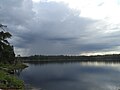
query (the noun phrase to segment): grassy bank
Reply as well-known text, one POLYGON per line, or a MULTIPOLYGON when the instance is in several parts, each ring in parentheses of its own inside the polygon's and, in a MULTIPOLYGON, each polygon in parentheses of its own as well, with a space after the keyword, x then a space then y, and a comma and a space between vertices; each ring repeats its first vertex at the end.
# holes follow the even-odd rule
POLYGON ((21 63, 14 65, 6 64, 2 64, 1 62, 0 67, 0 88, 3 89, 7 90, 5 89, 10 90, 8 89, 17 90, 24 90, 24 82, 14 75, 14 71, 19 69, 23 69, 27 67, 26 65, 21 63))

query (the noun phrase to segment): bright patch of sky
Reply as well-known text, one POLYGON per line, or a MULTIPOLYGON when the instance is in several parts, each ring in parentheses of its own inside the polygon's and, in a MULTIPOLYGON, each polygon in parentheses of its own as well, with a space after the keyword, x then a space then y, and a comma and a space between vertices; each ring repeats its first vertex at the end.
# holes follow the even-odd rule
POLYGON ((57 2, 63 2, 68 4, 70 8, 76 9, 80 11, 80 16, 86 17, 94 19, 101 19, 110 18, 111 22, 116 22, 114 23, 120 22, 120 0, 32 0, 35 2, 41 2, 39 1, 44 2, 48 2, 52 1, 57 2))

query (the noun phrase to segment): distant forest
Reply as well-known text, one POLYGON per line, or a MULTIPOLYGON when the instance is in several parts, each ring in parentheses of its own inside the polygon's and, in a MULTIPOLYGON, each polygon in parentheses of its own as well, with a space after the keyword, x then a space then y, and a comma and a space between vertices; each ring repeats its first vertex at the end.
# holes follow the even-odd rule
POLYGON ((96 61, 100 62, 98 61, 103 62, 120 62, 120 54, 112 54, 110 55, 103 55, 89 56, 70 56, 58 55, 52 56, 40 55, 36 55, 25 57, 19 57, 22 61, 26 62, 33 61, 96 61))

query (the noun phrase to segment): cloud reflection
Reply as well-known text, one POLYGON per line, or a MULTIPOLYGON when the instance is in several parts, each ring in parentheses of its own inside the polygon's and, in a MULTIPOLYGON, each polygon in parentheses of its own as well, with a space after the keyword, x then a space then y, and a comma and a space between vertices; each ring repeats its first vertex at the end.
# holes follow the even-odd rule
POLYGON ((117 69, 113 67, 117 67, 120 65, 118 64, 113 65, 113 62, 112 64, 98 63, 96 65, 96 61, 95 63, 81 63, 81 64, 77 62, 78 63, 72 63, 58 64, 60 63, 55 64, 37 65, 29 64, 29 65, 28 69, 27 69, 22 72, 22 76, 26 83, 30 84, 35 87, 47 89, 45 90, 116 90, 116 88, 119 88, 120 83, 120 79, 119 74, 120 76, 120 71, 116 70, 117 69))
POLYGON ((110 62, 80 62, 80 65, 87 66, 88 66, 95 67, 93 66, 98 67, 120 67, 120 63, 110 62))

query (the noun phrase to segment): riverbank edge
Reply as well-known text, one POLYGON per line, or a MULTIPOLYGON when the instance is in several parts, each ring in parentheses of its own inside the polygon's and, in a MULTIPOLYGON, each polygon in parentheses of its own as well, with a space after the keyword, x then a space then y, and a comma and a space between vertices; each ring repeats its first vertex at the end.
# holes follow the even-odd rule
POLYGON ((21 80, 15 75, 13 73, 14 70, 23 69, 27 68, 29 66, 25 65, 27 64, 19 63, 15 65, 5 64, 0 63, 0 89, 7 90, 11 89, 14 90, 24 90, 25 86, 24 81, 21 80))

